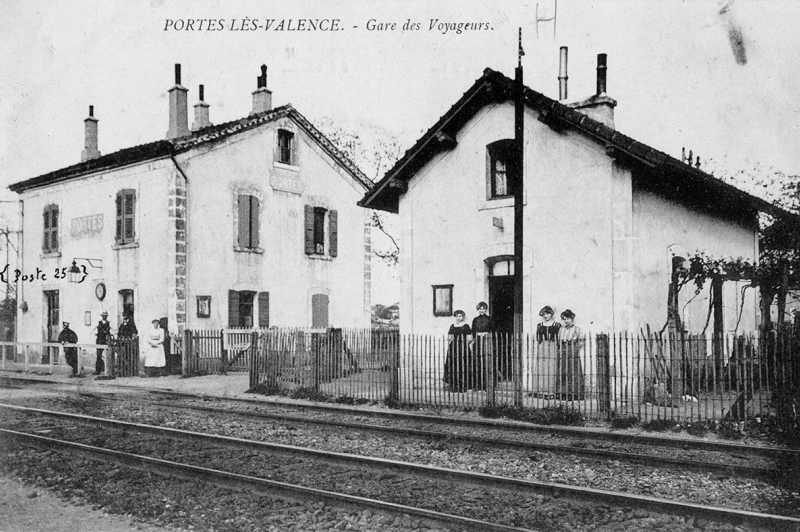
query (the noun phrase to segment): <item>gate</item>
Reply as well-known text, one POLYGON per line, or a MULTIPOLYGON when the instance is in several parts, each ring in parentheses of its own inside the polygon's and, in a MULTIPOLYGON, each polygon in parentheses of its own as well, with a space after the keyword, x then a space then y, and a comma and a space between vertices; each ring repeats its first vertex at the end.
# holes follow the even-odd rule
POLYGON ((111 351, 113 372, 112 375, 118 377, 123 377, 138 376, 139 372, 139 338, 123 339, 119 339, 113 338, 110 343, 111 351))

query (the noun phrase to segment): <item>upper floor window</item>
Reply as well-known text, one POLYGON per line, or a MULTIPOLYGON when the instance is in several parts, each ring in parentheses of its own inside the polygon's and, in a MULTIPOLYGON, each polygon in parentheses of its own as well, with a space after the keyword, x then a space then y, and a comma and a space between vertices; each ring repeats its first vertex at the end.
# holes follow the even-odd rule
POLYGON ((305 252, 309 255, 327 255, 335 258, 338 254, 338 214, 336 210, 329 210, 322 207, 317 207, 305 205, 305 252))
POLYGON ((276 161, 288 165, 296 165, 296 161, 295 144, 294 139, 295 135, 291 131, 280 129, 277 132, 276 161))
POLYGON ((116 242, 120 244, 134 243, 135 239, 135 212, 136 194, 134 189, 125 189, 118 191, 116 199, 116 242))
POLYGON ((237 196, 238 222, 238 227, 237 244, 239 248, 254 249, 259 248, 259 199, 254 196, 241 194, 237 196))
POLYGON ((52 204, 46 206, 43 213, 43 226, 44 230, 43 235, 43 253, 56 253, 59 249, 59 240, 58 236, 59 218, 59 210, 57 205, 52 204))
POLYGON ((488 171, 487 170, 488 191, 490 199, 508 197, 514 195, 514 186, 511 172, 511 168, 514 144, 513 140, 506 139, 495 142, 487 146, 488 171))

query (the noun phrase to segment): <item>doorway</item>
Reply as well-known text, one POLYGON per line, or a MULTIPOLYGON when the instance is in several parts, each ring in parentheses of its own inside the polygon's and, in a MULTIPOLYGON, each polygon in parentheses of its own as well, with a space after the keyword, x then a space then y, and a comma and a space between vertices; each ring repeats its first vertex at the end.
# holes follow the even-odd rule
MULTIPOLYGON (((59 290, 53 290, 51 291, 44 291, 46 317, 46 326, 47 342, 57 342, 60 331, 59 327, 60 323, 59 290)), ((59 347, 47 347, 42 354, 42 364, 49 364, 52 358, 57 364, 59 347)))
POLYGON ((513 368, 512 359, 513 348, 512 337, 514 329, 514 266, 513 259, 499 260, 490 265, 488 280, 489 290, 489 312, 492 317, 496 338, 496 342, 494 347, 496 355, 496 365, 499 380, 511 381, 513 368))

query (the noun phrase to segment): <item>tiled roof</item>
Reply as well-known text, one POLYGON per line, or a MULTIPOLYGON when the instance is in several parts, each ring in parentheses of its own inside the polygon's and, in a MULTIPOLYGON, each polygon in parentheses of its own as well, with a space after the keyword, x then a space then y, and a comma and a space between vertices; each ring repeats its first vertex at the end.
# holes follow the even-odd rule
POLYGON ((373 185, 372 181, 364 175, 356 165, 339 150, 310 122, 290 105, 285 105, 259 114, 221 124, 209 126, 184 137, 158 141, 129 148, 105 155, 23 181, 10 185, 9 189, 18 193, 30 189, 53 184, 103 170, 108 170, 127 165, 161 158, 188 151, 200 146, 223 140, 237 134, 285 117, 294 121, 312 138, 358 182, 367 190, 373 185))
MULTIPOLYGON (((650 174, 665 182, 659 184, 662 188, 668 185, 674 192, 713 195, 718 198, 733 200, 738 204, 760 211, 783 215, 788 213, 767 202, 738 189, 704 172, 623 134, 580 112, 525 86, 525 101, 528 106, 540 112, 547 123, 578 130, 604 144, 607 149, 615 150, 624 157, 643 165, 651 170, 650 174)), ((395 183, 409 180, 431 157, 442 150, 438 143, 442 133, 455 139, 457 131, 480 109, 493 102, 513 100, 514 81, 503 74, 487 68, 484 73, 440 119, 424 134, 364 197, 358 204, 365 207, 397 212, 399 204, 399 197, 405 189, 395 183)))

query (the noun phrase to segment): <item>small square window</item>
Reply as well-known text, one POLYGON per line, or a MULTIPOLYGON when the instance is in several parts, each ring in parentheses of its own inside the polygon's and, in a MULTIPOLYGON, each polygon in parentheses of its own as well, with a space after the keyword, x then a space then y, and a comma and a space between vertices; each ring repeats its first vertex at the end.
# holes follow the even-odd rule
POLYGON ((452 316, 453 306, 452 301, 453 285, 433 285, 433 310, 434 316, 452 316))

